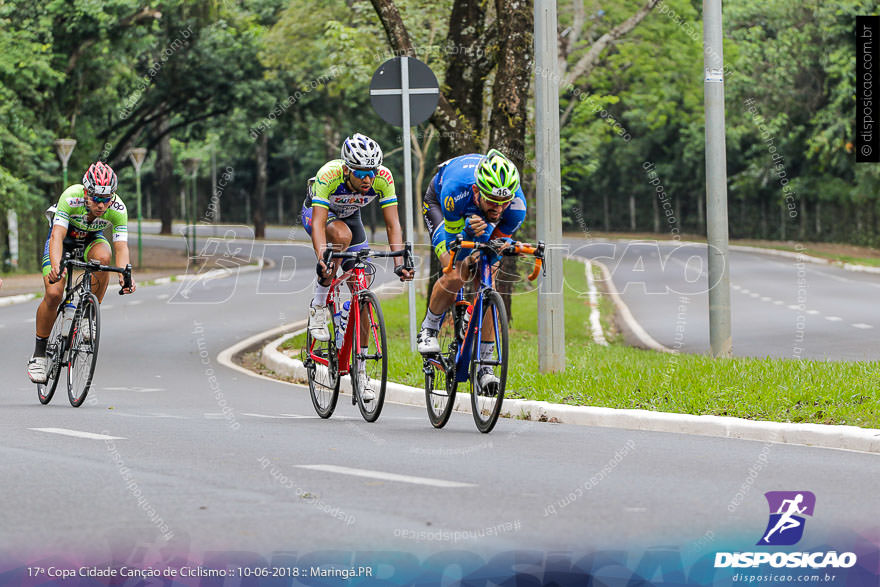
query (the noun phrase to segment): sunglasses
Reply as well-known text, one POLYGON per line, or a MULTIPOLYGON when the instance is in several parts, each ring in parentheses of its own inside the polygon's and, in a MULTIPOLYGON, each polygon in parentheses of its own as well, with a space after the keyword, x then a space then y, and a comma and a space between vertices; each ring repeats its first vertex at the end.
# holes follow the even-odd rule
POLYGON ((359 179, 363 179, 368 177, 373 178, 375 177, 375 170, 352 170, 352 174, 359 179))
POLYGON ((111 195, 104 197, 93 195, 89 195, 90 198, 94 203, 103 204, 111 202, 115 198, 115 194, 111 194, 111 195))

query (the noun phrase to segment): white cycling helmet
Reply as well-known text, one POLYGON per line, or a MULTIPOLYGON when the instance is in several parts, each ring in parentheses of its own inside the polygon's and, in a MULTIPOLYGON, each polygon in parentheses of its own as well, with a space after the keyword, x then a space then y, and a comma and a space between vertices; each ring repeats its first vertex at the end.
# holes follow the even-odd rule
POLYGON ((346 138, 341 149, 341 157, 347 166, 352 169, 361 170, 372 170, 377 168, 383 162, 383 154, 381 149, 376 141, 360 133, 356 133, 351 136, 346 138))

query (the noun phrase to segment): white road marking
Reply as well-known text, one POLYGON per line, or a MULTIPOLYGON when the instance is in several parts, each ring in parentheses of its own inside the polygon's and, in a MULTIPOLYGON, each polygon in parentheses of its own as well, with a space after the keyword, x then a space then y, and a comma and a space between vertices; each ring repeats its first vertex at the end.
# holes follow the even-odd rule
POLYGON ((873 326, 868 324, 862 323, 856 323, 851 325, 853 326, 853 327, 861 329, 869 329, 873 328, 873 326))
POLYGON ((826 316, 825 319, 833 322, 842 321, 842 318, 835 316, 826 316))
POLYGON ((607 346, 608 344, 604 336, 600 318, 598 293, 592 273, 592 265, 589 260, 584 262, 585 272, 589 291, 590 311, 590 323, 594 342, 603 346, 607 346))
POLYGON ((360 469, 330 465, 299 465, 296 467, 306 469, 343 474, 392 481, 447 488, 475 487, 475 484, 412 476, 405 475, 401 475, 393 473, 360 469))
MULTIPOLYGON (((260 418, 277 419, 305 419, 320 418, 316 415, 312 416, 302 415, 286 414, 274 415, 270 415, 254 413, 242 413, 242 415, 260 418)), ((206 418, 210 414, 205 414, 206 418)))
POLYGON ((799 305, 796 304, 792 305, 788 305, 787 307, 790 309, 794 310, 798 310, 803 311, 804 309, 803 305, 799 305))
POLYGON ((784 304, 784 302, 780 300, 775 300, 773 303, 776 305, 780 305, 784 304))
POLYGON ((114 305, 110 304, 101 304, 101 309, 104 310, 114 309, 114 305))
POLYGON ((144 302, 142 301, 144 300, 135 300, 127 302, 127 305, 130 306, 138 305, 144 302))
POLYGON ((740 289, 741 293, 747 294, 751 293, 749 289, 743 288, 740 289))
POLYGON ((766 296, 762 297, 761 296, 761 301, 767 302, 772 300, 771 299, 771 298, 766 296))
POLYGON ((810 315, 816 315, 820 313, 819 311, 815 310, 807 310, 806 313, 810 315))
POLYGON ((97 440, 121 440, 126 438, 122 437, 112 436, 68 429, 51 427, 49 428, 28 428, 32 430, 81 438, 97 440))
POLYGON ((169 294, 161 294, 157 296, 157 299, 162 300, 166 299, 170 297, 169 294))
POLYGON ((753 298, 757 298, 761 295, 759 293, 753 292, 748 295, 753 298))

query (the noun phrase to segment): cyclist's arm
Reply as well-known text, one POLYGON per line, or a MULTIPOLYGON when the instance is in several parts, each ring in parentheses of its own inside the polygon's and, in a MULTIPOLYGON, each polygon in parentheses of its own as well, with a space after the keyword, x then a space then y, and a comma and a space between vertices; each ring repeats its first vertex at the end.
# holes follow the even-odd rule
POLYGON ((313 205, 312 214, 312 240, 314 250, 319 261, 320 261, 327 243, 326 236, 326 225, 329 212, 328 208, 322 205, 313 205))
POLYGON ((61 260, 63 255, 63 242, 67 232, 67 227, 61 224, 57 223, 53 226, 50 236, 49 245, 49 255, 51 270, 49 277, 52 280, 59 278, 61 260))
MULTIPOLYGON (((116 265, 120 267, 124 267, 130 263, 130 253, 127 241, 125 240, 114 240, 113 245, 115 256, 116 265)), ((131 288, 125 291, 125 293, 133 293, 136 288, 134 281, 134 277, 132 274, 131 281, 131 288)), ((121 287, 124 285, 124 276, 118 273, 119 283, 121 287)))
MULTIPOLYGON (((396 204, 389 206, 383 207, 382 211, 386 227, 386 231, 391 250, 395 251, 403 249, 403 237, 398 214, 398 207, 396 204)), ((401 257, 394 258, 395 266, 404 263, 401 257)))

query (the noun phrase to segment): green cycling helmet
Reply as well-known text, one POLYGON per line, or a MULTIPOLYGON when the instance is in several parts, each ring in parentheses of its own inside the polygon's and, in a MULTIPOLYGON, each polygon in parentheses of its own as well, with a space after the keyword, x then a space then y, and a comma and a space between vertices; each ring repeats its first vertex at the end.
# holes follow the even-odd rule
POLYGON ((483 197, 495 203, 502 204, 509 202, 513 199, 520 182, 519 173, 515 165, 504 155, 496 149, 491 149, 478 166, 475 174, 476 184, 483 197))

